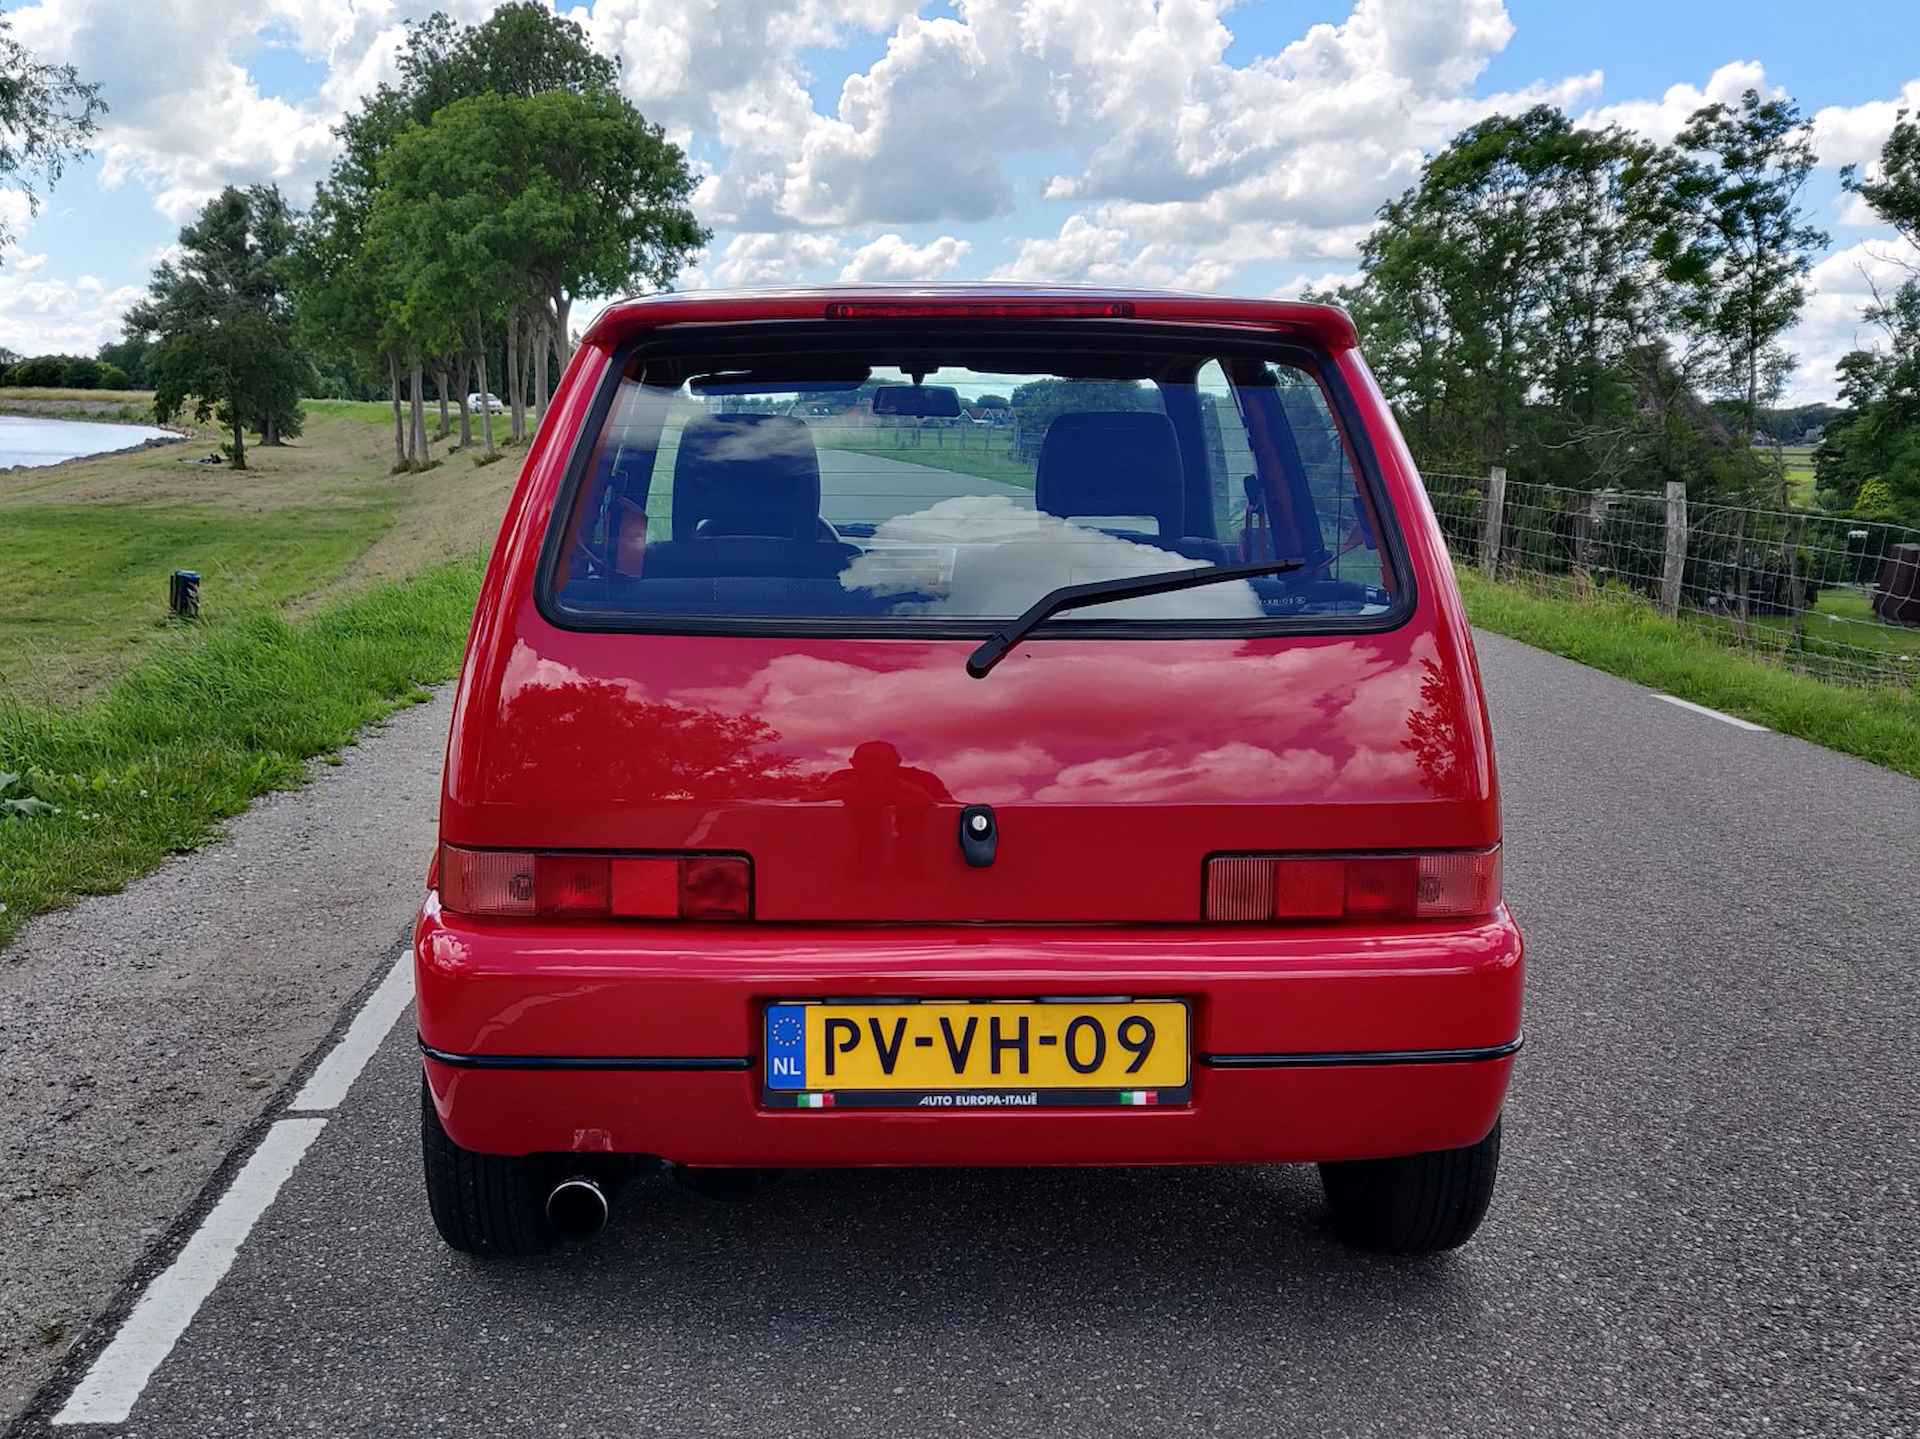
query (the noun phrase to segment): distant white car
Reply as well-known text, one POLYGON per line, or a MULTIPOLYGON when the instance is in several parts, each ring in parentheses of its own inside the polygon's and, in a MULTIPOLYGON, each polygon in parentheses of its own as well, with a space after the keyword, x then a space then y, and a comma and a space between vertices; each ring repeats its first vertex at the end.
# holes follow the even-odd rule
POLYGON ((503 402, 496 396, 489 393, 483 396, 477 391, 468 395, 467 404, 470 410, 481 410, 484 398, 486 408, 492 410, 501 410, 505 408, 503 402))

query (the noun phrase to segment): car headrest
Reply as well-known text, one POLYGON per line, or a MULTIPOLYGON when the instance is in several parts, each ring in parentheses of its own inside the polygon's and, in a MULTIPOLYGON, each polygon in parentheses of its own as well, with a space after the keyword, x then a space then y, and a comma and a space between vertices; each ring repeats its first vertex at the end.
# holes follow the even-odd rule
POLYGON ((680 436, 673 481, 673 539, 693 539, 704 523, 708 534, 775 536, 810 541, 816 538, 821 502, 821 487, 817 456, 811 432, 800 419, 784 415, 728 414, 697 417, 686 424, 680 436))
POLYGON ((1185 532, 1185 486, 1177 442, 1171 422, 1160 412, 1068 412, 1053 419, 1044 436, 1036 468, 1036 508, 1063 518, 1078 516, 1149 516, 1156 520, 1162 537, 1177 537, 1185 532))

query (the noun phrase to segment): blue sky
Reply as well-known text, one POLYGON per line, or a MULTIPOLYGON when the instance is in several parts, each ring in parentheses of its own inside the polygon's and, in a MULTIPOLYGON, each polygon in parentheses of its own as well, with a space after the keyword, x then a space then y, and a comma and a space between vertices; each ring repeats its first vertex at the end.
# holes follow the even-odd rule
MULTIPOLYGON (((1898 262, 1889 238, 1843 204, 1836 167, 1871 159, 1899 101, 1920 108, 1920 55, 1911 0, 1842 0, 1822 6, 1623 0, 1603 6, 1536 0, 1382 0, 1313 4, 1156 0, 779 0, 595 0, 569 9, 622 64, 631 98, 684 143, 705 176, 698 205, 717 236, 682 285, 1005 275, 1282 294, 1349 274, 1371 210, 1410 181, 1421 157, 1481 114, 1543 100, 1666 138, 1704 98, 1731 98, 1747 85, 1791 95, 1814 120, 1822 162, 1806 201, 1834 238, 1793 345, 1801 360, 1796 397, 1829 396, 1833 360, 1865 336, 1856 318, 1869 280, 1898 262)), ((21 41, 102 81, 113 110, 94 159, 72 169, 35 219, 0 204, 21 238, 0 263, 0 344, 21 352, 90 350, 109 337, 182 221, 222 183, 274 179, 301 203, 330 159, 329 125, 391 69, 401 21, 431 7, 404 0, 43 0, 2 5, 21 41)), ((487 0, 441 0, 461 20, 483 17, 487 0)))

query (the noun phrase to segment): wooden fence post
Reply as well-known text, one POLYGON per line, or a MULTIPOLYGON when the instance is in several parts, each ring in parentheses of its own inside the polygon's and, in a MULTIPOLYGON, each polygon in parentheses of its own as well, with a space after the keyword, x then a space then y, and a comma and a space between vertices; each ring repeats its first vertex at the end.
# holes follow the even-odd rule
POLYGON ((1685 486, 1683 482, 1667 481, 1666 486, 1665 556, 1661 593, 1661 609, 1669 616, 1677 615, 1682 592, 1688 540, 1688 518, 1685 486))
POLYGON ((1507 473, 1503 466, 1493 466, 1490 471, 1484 511, 1480 562, 1483 573, 1490 579, 1496 576, 1498 564, 1504 513, 1504 504, 1507 473))

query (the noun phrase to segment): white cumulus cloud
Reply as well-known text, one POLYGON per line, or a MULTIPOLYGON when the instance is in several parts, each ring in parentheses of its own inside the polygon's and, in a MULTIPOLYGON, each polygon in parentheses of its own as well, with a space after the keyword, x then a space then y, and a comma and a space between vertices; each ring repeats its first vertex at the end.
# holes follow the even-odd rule
POLYGON ((942 236, 923 245, 914 246, 897 233, 888 232, 860 247, 840 272, 841 281, 913 282, 936 279, 948 274, 963 261, 972 248, 969 243, 951 236, 942 236))

